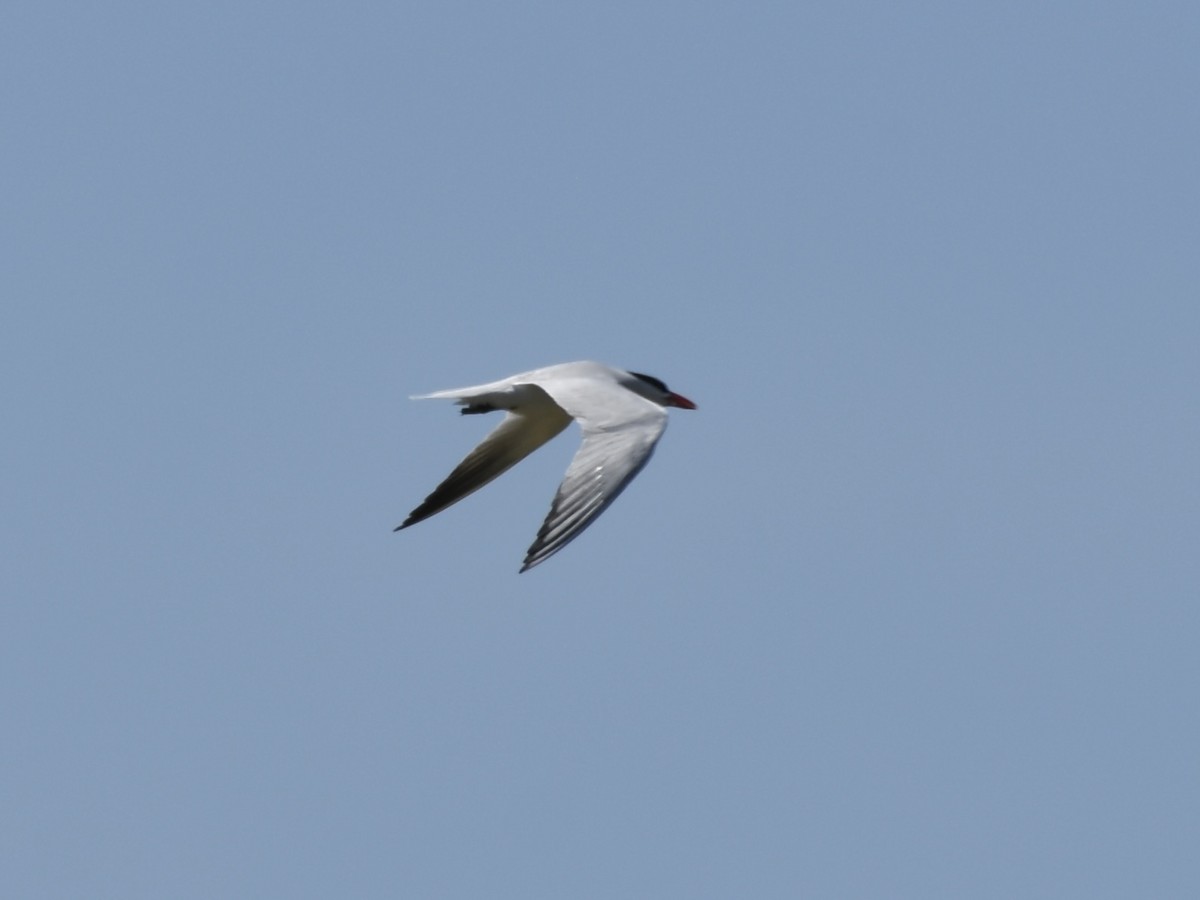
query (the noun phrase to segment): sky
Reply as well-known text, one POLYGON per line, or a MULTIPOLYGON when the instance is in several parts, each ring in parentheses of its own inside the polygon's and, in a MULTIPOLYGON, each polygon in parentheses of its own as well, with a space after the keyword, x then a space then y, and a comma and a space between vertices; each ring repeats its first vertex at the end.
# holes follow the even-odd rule
POLYGON ((21 898, 1032 898, 1200 896, 1200 478, 1200 116, 1200 8, 1185 2, 438 3, 16 3, 0 12, 0 391, 4 409, 0 650, 0 890, 21 898), (574 427, 486 489, 411 530, 392 531, 495 422, 410 396, 583 358, 657 375, 700 408, 676 411, 649 467, 581 538, 532 572, 516 574, 578 440, 574 427))

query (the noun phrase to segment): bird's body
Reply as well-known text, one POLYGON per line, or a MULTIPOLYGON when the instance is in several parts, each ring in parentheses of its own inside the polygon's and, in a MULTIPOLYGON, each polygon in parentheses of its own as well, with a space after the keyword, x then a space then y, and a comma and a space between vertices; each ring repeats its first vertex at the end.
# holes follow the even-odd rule
POLYGON ((405 520, 396 530, 404 529, 444 509, 493 480, 565 429, 573 418, 580 424, 584 438, 555 496, 552 506, 524 560, 522 572, 540 563, 575 538, 600 515, 647 463, 667 423, 666 406, 694 409, 696 404, 669 390, 659 379, 591 362, 575 362, 541 368, 487 384, 421 395, 413 399, 453 399, 463 406, 463 415, 503 410, 506 417, 405 520))

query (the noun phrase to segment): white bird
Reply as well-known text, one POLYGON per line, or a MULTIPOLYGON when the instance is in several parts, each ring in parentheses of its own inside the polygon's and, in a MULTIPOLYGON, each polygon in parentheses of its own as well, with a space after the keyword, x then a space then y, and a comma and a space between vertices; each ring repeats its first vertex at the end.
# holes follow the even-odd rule
POLYGON ((505 410, 505 418, 395 530, 398 531, 428 518, 484 486, 564 430, 572 419, 579 422, 584 438, 554 498, 551 508, 520 568, 522 573, 553 555, 586 529, 616 498, 647 463, 668 422, 665 407, 696 409, 695 403, 671 391, 657 378, 592 362, 573 362, 542 368, 483 385, 417 395, 411 399, 453 399, 463 406, 462 414, 477 414, 505 410))

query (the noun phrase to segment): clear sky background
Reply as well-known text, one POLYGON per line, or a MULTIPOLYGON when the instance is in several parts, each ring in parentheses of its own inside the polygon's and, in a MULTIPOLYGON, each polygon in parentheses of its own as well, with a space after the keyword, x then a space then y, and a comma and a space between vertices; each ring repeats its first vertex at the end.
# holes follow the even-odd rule
POLYGON ((1194 2, 430 3, 238 3, 8 3, 0 14, 3 552, 0 646, 0 894, 15 898, 1104 898, 1200 896, 1200 9, 1194 2), (589 357, 660 376, 701 408, 676 412, 651 465, 584 537, 532 573, 516 573, 577 442, 574 429, 479 494, 403 534, 391 531, 495 422, 407 396, 589 357))

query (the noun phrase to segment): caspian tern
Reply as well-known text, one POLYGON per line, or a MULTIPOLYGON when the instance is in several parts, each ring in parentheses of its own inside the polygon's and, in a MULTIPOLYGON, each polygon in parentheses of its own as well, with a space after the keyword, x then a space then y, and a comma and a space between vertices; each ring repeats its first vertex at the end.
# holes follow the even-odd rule
POLYGON ((395 530, 409 527, 445 509, 496 478, 565 429, 573 418, 581 425, 583 440, 554 498, 551 508, 519 570, 524 572, 555 554, 586 529, 616 498, 647 463, 667 424, 666 406, 692 410, 696 404, 671 390, 658 378, 590 362, 574 362, 541 368, 487 384, 419 395, 411 399, 452 399, 462 406, 462 414, 480 414, 504 409, 505 418, 395 530))

